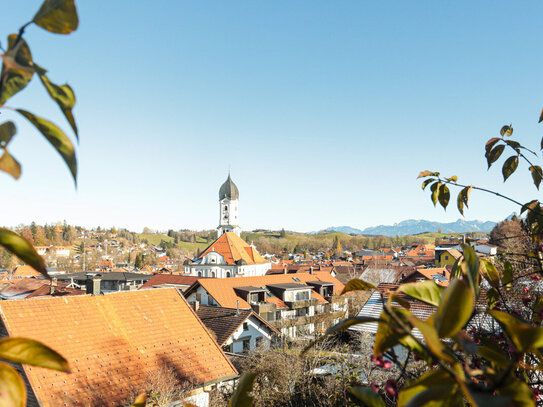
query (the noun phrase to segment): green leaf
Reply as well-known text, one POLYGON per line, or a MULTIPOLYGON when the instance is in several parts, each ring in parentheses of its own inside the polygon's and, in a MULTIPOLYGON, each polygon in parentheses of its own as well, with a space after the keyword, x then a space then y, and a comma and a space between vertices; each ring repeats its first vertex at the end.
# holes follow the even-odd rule
POLYGON ((19 337, 7 337, 0 340, 0 358, 6 360, 16 363, 20 363, 35 366, 44 367, 50 369, 66 372, 70 371, 67 360, 63 358, 60 354, 42 343, 35 340, 19 337))
POLYGON ((470 320, 474 307, 474 293, 464 280, 453 279, 443 293, 441 301, 438 308, 434 319, 434 323, 440 338, 452 337, 470 320))
POLYGON ((491 149, 495 146, 495 144, 501 140, 501 138, 499 138, 495 137, 497 138, 493 138, 489 140, 488 140, 485 146, 485 151, 487 155, 491 149))
POLYGON ((329 328, 327 330, 324 334, 309 344, 302 350, 301 355, 304 355, 310 349, 330 335, 337 332, 341 332, 352 326, 365 323, 376 322, 380 321, 378 318, 361 316, 356 316, 358 317, 353 317, 343 320, 329 328))
POLYGON ((64 160, 70 170, 75 183, 77 184, 77 161, 74 146, 67 136, 63 133, 61 129, 51 122, 22 109, 15 109, 35 126, 54 147, 64 160))
POLYGON ((445 184, 444 184, 440 186, 438 196, 439 202, 444 209, 447 207, 450 199, 450 192, 448 188, 445 184))
POLYGON ((377 288, 372 284, 360 279, 351 279, 345 286, 340 295, 342 295, 348 292, 353 291, 362 291, 373 290, 377 288))
POLYGON ((15 124, 11 121, 3 122, 0 126, 0 148, 6 148, 9 143, 13 137, 16 133, 16 128, 15 124))
POLYGON ((486 154, 485 155, 487 159, 488 168, 490 168, 493 163, 499 159, 505 148, 505 145, 501 144, 495 147, 486 154))
POLYGON ((487 311, 493 318, 497 320, 504 329, 513 344, 518 351, 523 352, 543 347, 543 328, 530 325, 519 320, 513 316, 505 312, 495 310, 487 311))
POLYGON ((77 138, 78 138, 78 131, 72 111, 76 101, 75 95, 71 87, 67 84, 59 86, 51 82, 45 74, 39 74, 39 78, 50 96, 59 106, 72 128, 77 138))
POLYGON ((147 394, 145 393, 140 393, 136 398, 134 402, 131 406, 132 407, 145 407, 147 402, 147 394))
POLYGON ((510 262, 505 260, 504 264, 504 268, 502 278, 502 285, 507 287, 508 286, 509 286, 513 279, 513 268, 510 262))
POLYGON ((490 260, 483 258, 479 260, 480 264, 480 269, 481 273, 491 286, 491 287, 498 288, 501 280, 499 272, 490 260))
MULTIPOLYGON (((405 386, 401 390, 398 397, 398 407, 412 406, 416 405, 428 407, 428 406, 435 407, 442 406, 451 404, 443 404, 450 400, 451 395, 457 393, 457 389, 455 389, 456 382, 454 380, 449 374, 442 370, 432 370, 414 381, 410 382, 405 386), (428 399, 425 403, 417 404, 409 404, 418 394, 437 387, 440 387, 443 386, 450 388, 449 392, 442 389, 442 395, 443 397, 435 402, 428 402, 428 399)), ((461 405, 460 403, 455 405, 461 405)))
POLYGON ((19 373, 11 366, 5 363, 0 362, 0 406, 13 407, 22 407, 26 406, 26 389, 24 381, 19 373))
POLYGON ((442 184, 441 182, 437 182, 433 184, 432 184, 430 188, 432 193, 431 196, 431 200, 434 205, 435 206, 436 206, 438 199, 439 195, 440 187, 442 184))
POLYGON ((422 188, 424 191, 427 186, 427 185, 436 180, 435 178, 430 178, 423 181, 422 186, 422 188))
POLYGON ((515 141, 511 140, 504 140, 504 142, 512 148, 518 153, 520 153, 520 149, 522 148, 521 144, 515 141))
POLYGON ((510 364, 511 362, 503 351, 492 348, 488 346, 480 345, 477 352, 483 358, 490 362, 495 366, 500 368, 504 368, 510 364))
POLYGON ((76 8, 74 0, 45 0, 33 19, 36 24, 42 28, 53 33, 64 34, 68 34, 76 30, 79 22, 76 8))
POLYGON ((500 131, 501 136, 511 136, 513 132, 513 128, 509 125, 510 126, 506 125, 502 127, 500 131))
POLYGON ((6 148, 3 153, 0 157, 0 171, 6 172, 10 175, 15 179, 19 179, 21 175, 21 166, 15 158, 9 154, 6 148))
POLYGON ((349 393, 351 393, 354 397, 363 402, 366 406, 371 407, 384 407, 386 406, 381 397, 371 388, 367 387, 356 386, 352 387, 350 385, 347 389, 349 393))
POLYGON ((515 172, 518 166, 519 160, 518 156, 515 155, 508 158, 504 163, 502 169, 502 173, 504 178, 504 182, 515 172))
POLYGON ((8 37, 8 52, 12 51, 16 52, 14 56, 4 54, 3 58, 4 62, 2 66, 1 75, 2 84, 0 94, 0 105, 4 105, 6 101, 26 87, 32 78, 34 71, 31 69, 15 69, 15 67, 9 68, 8 66, 9 62, 8 57, 13 61, 10 62, 20 65, 24 67, 28 67, 32 60, 32 56, 29 48, 25 40, 20 38, 18 49, 14 51, 14 47, 17 36, 16 34, 10 34, 8 37))
POLYGON ((470 245, 466 244, 461 245, 463 251, 464 261, 461 263, 462 269, 467 278, 476 298, 478 298, 480 293, 479 279, 480 273, 480 266, 479 259, 474 250, 470 245))
POLYGON ((397 289, 396 293, 404 293, 409 296, 416 299, 426 303, 437 307, 440 303, 444 288, 438 285, 432 280, 425 280, 420 282, 403 284, 397 289))
POLYGON ((432 353, 442 359, 448 362, 453 363, 454 361, 447 347, 441 341, 437 332, 433 325, 427 322, 422 321, 413 315, 407 315, 407 318, 414 328, 416 328, 421 332, 424 337, 426 344, 432 353))
POLYGON ((512 378, 509 383, 505 386, 497 389, 497 393, 509 397, 511 400, 510 405, 517 407, 535 407, 536 404, 534 399, 534 395, 531 389, 525 382, 512 378))
POLYGON ((499 300, 500 298, 499 294, 495 288, 492 288, 487 291, 486 298, 487 306, 491 309, 493 309, 495 305, 499 300))
POLYGON ((2 246, 10 252, 14 254, 20 259, 32 267, 46 277, 50 278, 46 270, 44 261, 38 254, 32 245, 25 239, 14 232, 4 228, 0 228, 0 245, 2 246))
POLYGON ((254 402, 253 397, 249 395, 252 390, 254 382, 256 378, 256 374, 251 372, 247 373, 244 373, 241 377, 236 388, 233 393, 229 401, 228 407, 249 407, 253 406, 254 402))
POLYGON ((426 170, 427 171, 422 171, 417 178, 421 178, 429 176, 432 176, 439 177, 439 172, 434 172, 426 170))
POLYGON ((467 186, 460 191, 457 198, 457 207, 460 213, 463 215, 464 204, 467 208, 468 206, 469 194, 470 194, 472 187, 473 186, 467 186))
POLYGON ((529 167, 533 180, 534 183, 537 189, 539 189, 540 184, 543 178, 543 174, 542 169, 540 166, 536 165, 529 167))

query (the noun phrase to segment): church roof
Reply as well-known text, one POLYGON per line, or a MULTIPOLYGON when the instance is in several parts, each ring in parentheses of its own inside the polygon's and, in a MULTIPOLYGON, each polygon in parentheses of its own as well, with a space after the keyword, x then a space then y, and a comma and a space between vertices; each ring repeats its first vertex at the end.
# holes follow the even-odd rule
POLYGON ((222 200, 226 198, 230 200, 235 200, 239 199, 239 192, 237 187, 231 179, 230 174, 229 174, 227 179, 223 184, 220 189, 219 194, 219 200, 222 200))
POLYGON ((223 256, 227 264, 230 265, 240 264, 242 260, 246 264, 258 264, 267 263, 268 261, 262 257, 259 253, 236 234, 232 232, 227 232, 223 234, 214 242, 200 255, 199 259, 201 259, 210 252, 214 251, 223 256))

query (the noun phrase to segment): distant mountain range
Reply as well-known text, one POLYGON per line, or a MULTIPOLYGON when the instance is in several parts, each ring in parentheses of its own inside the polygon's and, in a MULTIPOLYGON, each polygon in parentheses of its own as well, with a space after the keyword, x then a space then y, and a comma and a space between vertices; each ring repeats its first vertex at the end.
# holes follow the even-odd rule
POLYGON ((418 220, 410 219, 391 225, 382 225, 360 229, 355 228, 348 226, 330 227, 315 233, 328 232, 340 232, 348 234, 363 235, 379 235, 392 236, 413 235, 428 232, 438 232, 441 227, 443 233, 483 232, 490 232, 496 224, 496 222, 488 221, 485 222, 477 220, 468 221, 460 219, 454 222, 446 223, 435 222, 424 220, 418 220))

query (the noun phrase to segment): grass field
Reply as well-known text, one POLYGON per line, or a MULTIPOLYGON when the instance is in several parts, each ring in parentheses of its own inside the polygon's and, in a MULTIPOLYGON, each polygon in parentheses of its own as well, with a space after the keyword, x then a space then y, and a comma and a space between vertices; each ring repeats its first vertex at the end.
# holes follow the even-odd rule
MULTIPOLYGON (((197 235, 196 242, 186 242, 178 241, 178 247, 186 250, 190 252, 195 253, 198 249, 201 251, 205 249, 210 244, 203 238, 197 235)), ((147 240, 151 246, 155 246, 160 245, 161 241, 164 241, 174 243, 174 238, 170 237, 165 234, 138 234, 139 238, 142 240, 147 240)))

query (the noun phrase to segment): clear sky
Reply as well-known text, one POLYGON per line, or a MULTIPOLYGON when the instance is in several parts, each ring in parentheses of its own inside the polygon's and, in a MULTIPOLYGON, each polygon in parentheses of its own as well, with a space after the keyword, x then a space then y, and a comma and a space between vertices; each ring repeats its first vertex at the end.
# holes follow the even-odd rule
MULTIPOLYGON (((2 209, 0 224, 67 222, 87 226, 141 228, 216 228, 218 221, 218 191, 231 166, 232 176, 240 190, 240 222, 243 229, 284 228, 303 232, 339 225, 362 227, 398 222, 408 218, 449 221, 460 217, 454 205, 446 212, 433 206, 416 179, 420 170, 431 169, 458 176, 460 181, 493 188, 525 201, 539 196, 524 165, 504 186, 498 166, 487 172, 483 144, 505 124, 513 123, 517 140, 537 148, 543 133, 543 126, 536 123, 543 104, 543 55, 541 51, 543 3, 536 1, 287 1, 114 1, 77 1, 80 18, 80 29, 70 36, 57 36, 32 25, 26 35, 36 61, 49 70, 52 81, 72 84, 78 99, 74 112, 80 129, 78 190, 61 159, 40 135, 16 116, 19 132, 10 150, 23 163, 23 174, 18 183, 1 173, 2 209)), ((48 100, 36 77, 27 90, 7 102, 50 118, 68 132, 69 128, 54 103, 48 100)), ((517 209, 513 205, 475 192, 466 219, 500 220, 517 209)), ((26 0, 4 6, 0 18, 2 38, 30 19, 42 1, 26 0)), ((2 111, 3 119, 14 117, 10 112, 2 111)))

